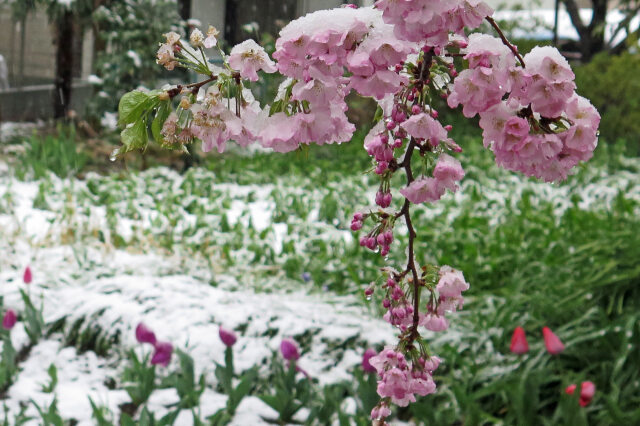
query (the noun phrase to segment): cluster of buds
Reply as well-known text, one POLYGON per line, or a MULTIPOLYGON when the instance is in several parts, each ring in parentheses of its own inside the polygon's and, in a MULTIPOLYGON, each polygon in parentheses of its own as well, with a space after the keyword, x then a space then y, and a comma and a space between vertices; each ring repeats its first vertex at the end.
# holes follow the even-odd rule
POLYGON ((157 340, 154 332, 143 323, 139 323, 135 330, 136 340, 140 343, 145 343, 153 345, 154 351, 151 360, 151 365, 160 365, 166 367, 170 362, 173 351, 173 345, 169 342, 163 342, 157 340))
POLYGON ((394 239, 393 232, 394 220, 387 214, 383 212, 375 214, 365 214, 357 212, 351 222, 351 228, 354 232, 362 228, 364 220, 370 217, 378 222, 370 232, 359 239, 360 246, 365 247, 375 252, 380 247, 380 254, 384 257, 389 253, 391 245, 394 239))

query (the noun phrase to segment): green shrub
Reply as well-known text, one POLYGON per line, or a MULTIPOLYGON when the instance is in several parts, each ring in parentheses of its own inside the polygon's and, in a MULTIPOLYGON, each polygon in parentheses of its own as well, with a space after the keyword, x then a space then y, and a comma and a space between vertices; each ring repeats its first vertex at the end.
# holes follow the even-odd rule
POLYGON ((627 53, 617 56, 613 56, 603 53, 596 56, 590 63, 575 68, 577 89, 580 95, 587 97, 599 111, 602 117, 600 128, 600 135, 603 140, 610 142, 620 139, 625 140, 636 152, 640 152, 640 78, 637 73, 640 66, 640 55, 627 53))

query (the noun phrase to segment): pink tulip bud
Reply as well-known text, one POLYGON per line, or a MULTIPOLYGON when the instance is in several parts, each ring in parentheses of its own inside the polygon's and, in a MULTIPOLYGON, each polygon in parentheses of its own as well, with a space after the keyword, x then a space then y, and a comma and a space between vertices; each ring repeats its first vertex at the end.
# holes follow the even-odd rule
POLYGON ((298 360, 300 356, 298 347, 296 342, 292 339, 287 338, 283 339, 280 345, 280 350, 282 355, 285 359, 289 361, 294 360, 298 360))
POLYGON ((221 326, 219 329, 219 336, 221 340, 225 345, 229 347, 233 346, 236 342, 237 341, 237 337, 233 331, 225 329, 221 326))
POLYGON ((4 318, 3 316, 2 327, 6 330, 11 330, 15 325, 17 321, 17 316, 14 310, 10 309, 5 312, 4 318))
POLYGON ((512 336, 510 348, 510 351, 515 354, 523 354, 528 352, 529 348, 524 329, 519 326, 515 328, 512 336))
POLYGON ((170 362, 173 350, 173 345, 168 342, 157 342, 154 346, 155 350, 151 360, 151 365, 160 365, 166 367, 170 362))
POLYGON ((543 332, 544 342, 547 349, 550 354, 555 355, 560 353, 565 349, 564 345, 558 337, 547 327, 543 327, 543 332))
POLYGON ((24 271, 23 278, 23 282, 26 284, 30 284, 32 281, 32 274, 31 270, 29 266, 27 266, 24 271))
POLYGON ((367 373, 372 373, 376 372, 376 369, 370 364, 369 359, 377 355, 377 353, 374 349, 370 348, 365 351, 362 361, 362 366, 363 370, 367 373))
POLYGON ((152 331, 143 323, 139 323, 135 331, 136 336, 136 340, 140 343, 148 343, 154 345, 156 344, 156 337, 153 331, 152 331))

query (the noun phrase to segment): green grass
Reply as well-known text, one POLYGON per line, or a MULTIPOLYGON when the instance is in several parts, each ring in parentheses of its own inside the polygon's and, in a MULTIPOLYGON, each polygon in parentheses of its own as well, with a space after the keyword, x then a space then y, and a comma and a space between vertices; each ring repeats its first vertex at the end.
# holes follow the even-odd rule
MULTIPOLYGON (((466 152, 461 158, 467 173, 462 194, 446 196, 438 206, 415 208, 419 259, 461 268, 472 287, 464 311, 453 318, 453 331, 433 337, 433 351, 445 360, 436 377, 440 391, 399 413, 405 421, 413 415, 426 424, 586 424, 613 425, 640 424, 640 233, 639 200, 640 160, 625 158, 619 146, 599 146, 594 159, 563 184, 550 186, 499 169, 476 137, 458 137, 466 152), (596 382, 597 396, 587 409, 578 408, 577 401, 562 393, 565 386, 584 380, 596 382), (508 353, 510 334, 518 324, 526 329, 531 347, 529 354, 519 357, 508 353), (549 325, 568 346, 564 353, 553 358, 543 348, 540 328, 549 325)), ((60 225, 75 217, 72 244, 91 245, 97 240, 132 249, 154 247, 202 260, 216 259, 216 267, 235 272, 244 282, 255 282, 256 291, 291 288, 361 294, 364 284, 376 278, 384 260, 340 236, 347 232, 352 212, 370 204, 366 191, 375 191, 376 179, 363 173, 371 164, 362 147, 362 133, 352 143, 340 146, 311 147, 305 151, 286 154, 257 153, 251 157, 232 152, 207 158, 204 167, 191 169, 181 177, 164 169, 108 176, 88 175, 85 186, 42 180, 36 207, 57 211, 60 225), (232 226, 227 213, 234 202, 249 203, 263 199, 274 201, 273 223, 264 230, 239 222, 232 226), (107 229, 95 230, 78 218, 106 205, 107 229), (281 253, 273 248, 276 225, 287 226, 281 253), (131 238, 121 234, 119 224, 125 220, 137 223, 131 238), (141 213, 152 209, 159 214, 148 224, 141 220, 141 213), (223 184, 253 185, 249 191, 238 193, 223 184), (311 283, 302 283, 301 273, 310 272, 311 283), (56 209, 62 203, 69 208, 56 209)), ((394 250, 388 262, 403 262, 403 250, 394 250)), ((88 332, 69 337, 79 341, 97 338, 88 332)), ((38 155, 25 158, 45 168, 38 155)), ((399 231, 397 249, 406 239, 399 231)))

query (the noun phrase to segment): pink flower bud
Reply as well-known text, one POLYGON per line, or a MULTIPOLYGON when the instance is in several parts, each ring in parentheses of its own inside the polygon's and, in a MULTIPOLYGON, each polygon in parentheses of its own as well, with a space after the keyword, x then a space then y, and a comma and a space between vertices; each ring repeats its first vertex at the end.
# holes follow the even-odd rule
POLYGON ((391 304, 390 300, 385 298, 382 303, 382 304, 385 309, 388 309, 391 305, 391 304))
POLYGON ((376 372, 376 369, 370 364, 369 359, 377 355, 377 353, 374 349, 370 348, 365 351, 362 361, 362 366, 363 370, 367 373, 372 373, 376 372))
POLYGON ((394 120, 390 121, 386 124, 386 128, 389 130, 393 130, 396 126, 396 124, 394 120))
POLYGON ((384 244, 386 245, 390 245, 393 241, 393 234, 391 230, 387 230, 382 234, 384 239, 384 244))
POLYGON ((543 327, 543 332, 544 342, 547 349, 550 354, 555 355, 561 353, 564 349, 564 345, 558 337, 547 327, 543 327))
POLYGON ((387 144, 389 140, 389 139, 388 135, 384 134, 383 133, 380 137, 380 139, 383 144, 387 144))
POLYGON ((369 297, 373 295, 375 288, 373 282, 370 286, 365 289, 364 293, 366 297, 369 297))
POLYGON ((389 278, 386 283, 388 287, 392 288, 395 287, 396 283, 394 279, 390 278, 389 278))
POLYGON ((363 247, 367 246, 368 237, 366 236, 362 236, 359 240, 359 244, 362 248, 363 247))
POLYGON ((32 281, 32 274, 31 270, 29 266, 27 266, 24 271, 23 278, 23 282, 26 284, 30 284, 32 281))
POLYGON ((356 212, 353 217, 353 220, 356 221, 363 221, 364 219, 364 214, 360 212, 356 212))
POLYGON ((524 329, 518 325, 514 330, 511 341, 510 350, 512 353, 521 355, 528 352, 529 348, 524 329))
POLYGON ((431 109, 430 114, 432 118, 437 119, 439 115, 437 111, 438 110, 431 109))
POLYGON ((420 106, 416 104, 417 105, 413 105, 411 110, 412 114, 416 115, 420 113, 421 112, 421 108, 420 106))
POLYGON ((386 245, 385 246, 381 246, 381 248, 380 255, 384 257, 384 256, 388 255, 389 251, 390 251, 390 247, 386 245))
POLYGON ((407 100, 411 102, 412 101, 416 98, 415 97, 413 93, 411 93, 407 96, 407 100))
POLYGON ((173 350, 173 345, 168 342, 157 342, 154 346, 155 350, 151 360, 151 365, 160 365, 166 367, 170 362, 173 350))
POLYGON ((383 200, 384 206, 381 207, 385 208, 383 207, 387 207, 391 204, 392 198, 392 194, 389 192, 384 195, 383 200))
POLYGON ((402 139, 398 138, 397 137, 394 141, 393 148, 401 148, 403 144, 403 143, 402 139))
POLYGON ((569 395, 573 395, 577 386, 575 385, 577 384, 571 384, 565 388, 565 393, 569 395))
POLYGON ((402 289, 398 286, 396 286, 393 291, 392 293, 392 297, 394 300, 398 300, 402 298, 404 295, 404 293, 402 289))
POLYGON ((373 237, 368 237, 366 243, 366 247, 370 249, 371 250, 375 250, 375 249, 377 246, 377 242, 375 238, 373 237))
POLYGON ((282 340, 280 346, 280 350, 282 355, 285 359, 289 361, 294 360, 298 360, 300 356, 297 344, 293 339, 286 338, 282 340))
POLYGON ((384 161, 380 161, 382 162, 379 162, 375 170, 375 173, 379 175, 382 175, 388 168, 388 163, 384 161))
POLYGON ((354 219, 351 224, 351 229, 352 231, 356 231, 360 230, 363 226, 363 223, 359 221, 355 221, 354 219))
POLYGON ((383 232, 377 236, 377 241, 380 246, 386 245, 386 240, 383 232))
POLYGON ((219 329, 219 335, 220 339, 223 343, 225 346, 229 347, 233 346, 236 342, 237 341, 237 337, 235 333, 233 331, 225 329, 221 326, 219 329))
POLYGON ((156 337, 154 333, 143 323, 139 323, 135 330, 136 340, 140 343, 148 343, 154 345, 156 344, 156 337))
POLYGON ((451 131, 452 129, 452 125, 447 125, 443 127, 445 128, 444 129, 447 131, 451 131))
POLYGON ((4 318, 3 316, 2 327, 6 330, 11 330, 15 325, 17 321, 17 316, 14 310, 10 309, 5 312, 4 318))

